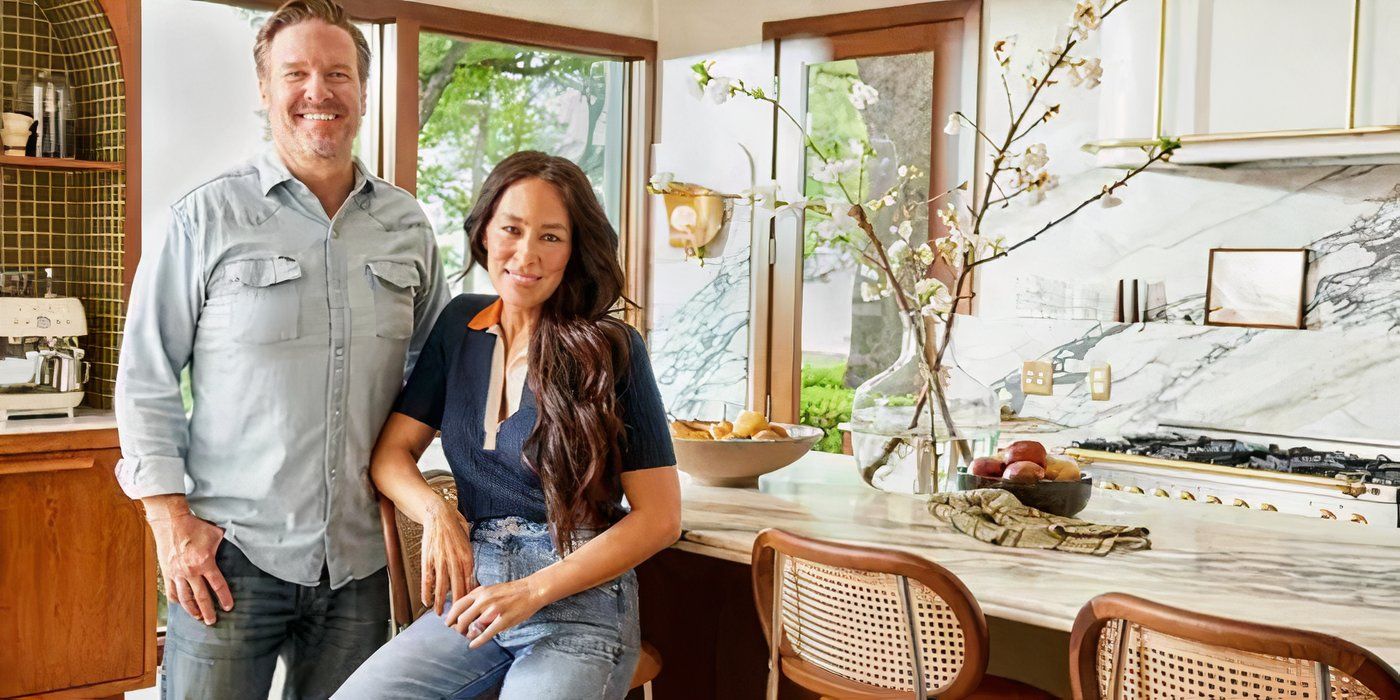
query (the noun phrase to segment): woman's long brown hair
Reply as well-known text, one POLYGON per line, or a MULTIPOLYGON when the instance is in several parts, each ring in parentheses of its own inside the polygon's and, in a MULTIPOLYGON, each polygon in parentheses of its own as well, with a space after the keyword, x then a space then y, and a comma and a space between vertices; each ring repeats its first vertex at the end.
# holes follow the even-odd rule
POLYGON ((524 445, 525 461, 539 476, 546 502, 549 521, 560 552, 573 550, 578 529, 601 527, 616 521, 623 513, 614 501, 619 488, 625 427, 617 401, 617 383, 629 365, 630 339, 626 325, 608 315, 623 297, 624 275, 617 258, 618 238, 583 171, 571 161, 535 151, 520 151, 501 161, 488 176, 465 222, 473 262, 487 268, 485 233, 502 194, 516 182, 535 177, 556 187, 567 209, 572 230, 571 254, 559 287, 544 303, 530 342, 528 384, 537 401, 536 426, 524 445))

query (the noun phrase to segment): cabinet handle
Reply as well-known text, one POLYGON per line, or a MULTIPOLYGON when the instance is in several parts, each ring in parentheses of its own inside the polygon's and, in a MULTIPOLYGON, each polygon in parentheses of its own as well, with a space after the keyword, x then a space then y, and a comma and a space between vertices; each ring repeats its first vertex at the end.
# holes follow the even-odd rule
POLYGON ((9 460, 0 461, 0 475, 40 472, 48 472, 85 469, 93 467, 95 463, 94 457, 88 456, 67 456, 63 457, 45 457, 9 460))

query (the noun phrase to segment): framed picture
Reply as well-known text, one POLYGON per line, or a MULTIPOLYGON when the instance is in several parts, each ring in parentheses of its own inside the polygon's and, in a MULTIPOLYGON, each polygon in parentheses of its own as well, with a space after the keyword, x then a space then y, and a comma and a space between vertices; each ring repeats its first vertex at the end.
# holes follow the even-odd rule
POLYGON ((1206 297, 1206 325, 1296 329, 1303 328, 1309 250, 1305 249, 1264 249, 1215 248, 1210 251, 1206 297))

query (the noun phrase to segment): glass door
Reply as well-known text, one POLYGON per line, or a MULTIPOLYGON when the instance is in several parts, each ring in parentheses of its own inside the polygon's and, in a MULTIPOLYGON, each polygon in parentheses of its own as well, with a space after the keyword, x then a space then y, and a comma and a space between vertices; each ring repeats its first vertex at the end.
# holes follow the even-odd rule
MULTIPOLYGON (((941 123, 960 104, 963 22, 960 18, 776 41, 781 103, 793 119, 779 114, 775 176, 785 192, 800 192, 810 201, 825 200, 844 213, 853 202, 872 203, 872 228, 886 248, 900 240, 912 250, 944 234, 934 212, 941 203, 929 200, 954 185, 958 170, 959 140, 942 134, 941 123), (805 126, 806 139, 794 122, 805 126)), ((799 421, 828 431, 817 450, 843 452, 843 440, 837 425, 849 420, 853 389, 894 363, 901 350, 902 328, 895 300, 878 294, 878 277, 857 258, 874 253, 864 233, 843 215, 831 216, 809 211, 804 218, 775 222, 774 248, 771 400, 776 414, 787 410, 799 421)))

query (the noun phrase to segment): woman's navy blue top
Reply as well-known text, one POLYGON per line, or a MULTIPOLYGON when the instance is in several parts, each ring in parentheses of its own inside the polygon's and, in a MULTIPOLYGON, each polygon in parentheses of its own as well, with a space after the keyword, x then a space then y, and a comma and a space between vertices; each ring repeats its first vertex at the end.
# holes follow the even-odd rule
MULTIPOLYGON (((484 449, 484 414, 497 335, 468 327, 474 317, 497 300, 494 296, 465 294, 455 297, 441 313, 393 410, 441 431, 441 443, 457 483, 459 510, 471 522, 513 515, 537 522, 547 522, 547 510, 538 475, 523 461, 522 449, 536 422, 536 402, 526 382, 517 411, 499 424, 495 450, 484 449)), ((618 402, 625 428, 621 470, 626 471, 675 465, 675 458, 664 409, 643 340, 637 330, 630 328, 630 368, 617 382, 618 402)), ((613 479, 613 503, 621 503, 620 481, 613 479)))

